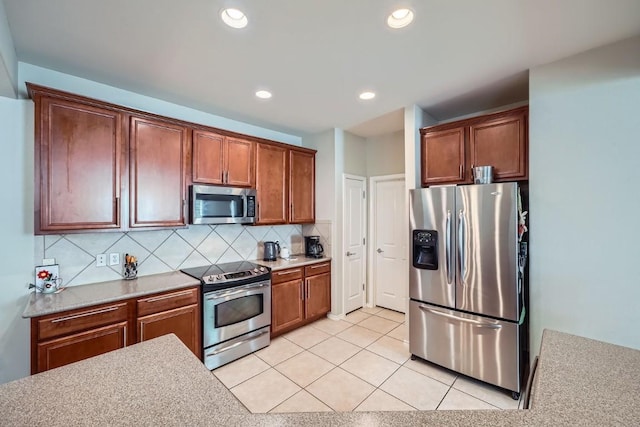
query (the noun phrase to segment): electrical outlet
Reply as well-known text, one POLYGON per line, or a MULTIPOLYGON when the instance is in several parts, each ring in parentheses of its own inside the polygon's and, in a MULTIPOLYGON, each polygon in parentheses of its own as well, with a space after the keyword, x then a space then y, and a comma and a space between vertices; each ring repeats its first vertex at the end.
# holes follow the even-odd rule
POLYGON ((120 254, 118 253, 110 253, 109 256, 109 265, 111 266, 120 264, 120 254))
POLYGON ((56 258, 44 258, 42 262, 42 265, 54 265, 56 264, 55 259, 56 258))
POLYGON ((107 254, 98 254, 96 257, 96 267, 103 267, 107 265, 107 254))

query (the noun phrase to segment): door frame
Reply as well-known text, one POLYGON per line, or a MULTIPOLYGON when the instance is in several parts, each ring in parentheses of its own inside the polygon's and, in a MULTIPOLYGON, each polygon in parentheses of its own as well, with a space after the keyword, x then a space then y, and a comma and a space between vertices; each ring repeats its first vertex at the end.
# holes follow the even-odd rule
MULTIPOLYGON (((375 184, 383 182, 402 180, 405 184, 406 189, 406 179, 405 174, 392 174, 390 175, 385 175, 369 177, 368 193, 369 193, 368 208, 369 215, 368 232, 368 239, 369 243, 367 250, 367 256, 370 262, 367 262, 367 274, 369 279, 366 284, 366 294, 368 296, 366 303, 367 307, 376 307, 376 289, 377 285, 375 282, 374 268, 375 250, 373 243, 375 242, 375 207, 376 197, 375 184)), ((407 195, 405 194, 405 211, 406 217, 408 220, 407 199, 407 195)), ((408 300, 408 281, 406 294, 408 300)), ((405 313, 408 314, 408 309, 405 313)))
POLYGON ((365 194, 363 198, 364 209, 362 211, 362 220, 363 228, 362 233, 365 239, 362 258, 363 260, 362 275, 364 282, 364 288, 362 296, 362 307, 366 306, 368 290, 369 289, 367 273, 368 271, 368 256, 367 249, 368 237, 367 232, 368 228, 367 215, 367 204, 368 200, 367 177, 357 175, 342 173, 342 222, 341 226, 342 230, 342 237, 340 258, 341 262, 341 267, 343 314, 347 315, 348 285, 347 287, 346 272, 345 253, 347 245, 345 239, 346 234, 345 231, 346 217, 345 200, 346 180, 351 179, 361 181, 363 190, 365 194))

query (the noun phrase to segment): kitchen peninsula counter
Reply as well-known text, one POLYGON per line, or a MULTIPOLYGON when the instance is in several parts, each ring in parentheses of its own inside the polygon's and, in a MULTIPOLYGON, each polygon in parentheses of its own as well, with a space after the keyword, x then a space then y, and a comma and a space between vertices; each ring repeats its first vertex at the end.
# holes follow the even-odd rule
POLYGON ((640 351, 547 330, 544 334, 539 365, 532 395, 532 409, 523 410, 375 412, 250 414, 229 391, 172 334, 0 386, 0 411, 4 425, 209 425, 244 426, 355 425, 362 426, 453 425, 485 426, 634 425, 640 417, 640 351))

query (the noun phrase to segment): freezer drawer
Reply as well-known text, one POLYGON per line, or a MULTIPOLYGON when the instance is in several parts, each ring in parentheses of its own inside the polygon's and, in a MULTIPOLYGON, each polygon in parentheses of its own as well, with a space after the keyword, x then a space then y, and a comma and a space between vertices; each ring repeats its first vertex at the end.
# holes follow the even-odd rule
POLYGON ((410 352, 414 355, 447 368, 491 384, 520 393, 521 381, 520 342, 519 326, 515 323, 497 320, 463 313, 410 300, 410 352))

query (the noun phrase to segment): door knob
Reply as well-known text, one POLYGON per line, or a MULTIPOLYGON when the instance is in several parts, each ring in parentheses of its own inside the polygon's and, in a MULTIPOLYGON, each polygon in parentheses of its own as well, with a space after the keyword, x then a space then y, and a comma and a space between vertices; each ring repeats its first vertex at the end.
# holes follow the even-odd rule
POLYGON ((347 251, 346 254, 346 256, 356 255, 356 253, 354 253, 347 251))
POLYGON ((377 251, 377 253, 383 253, 384 251, 382 249, 378 248, 377 251))

